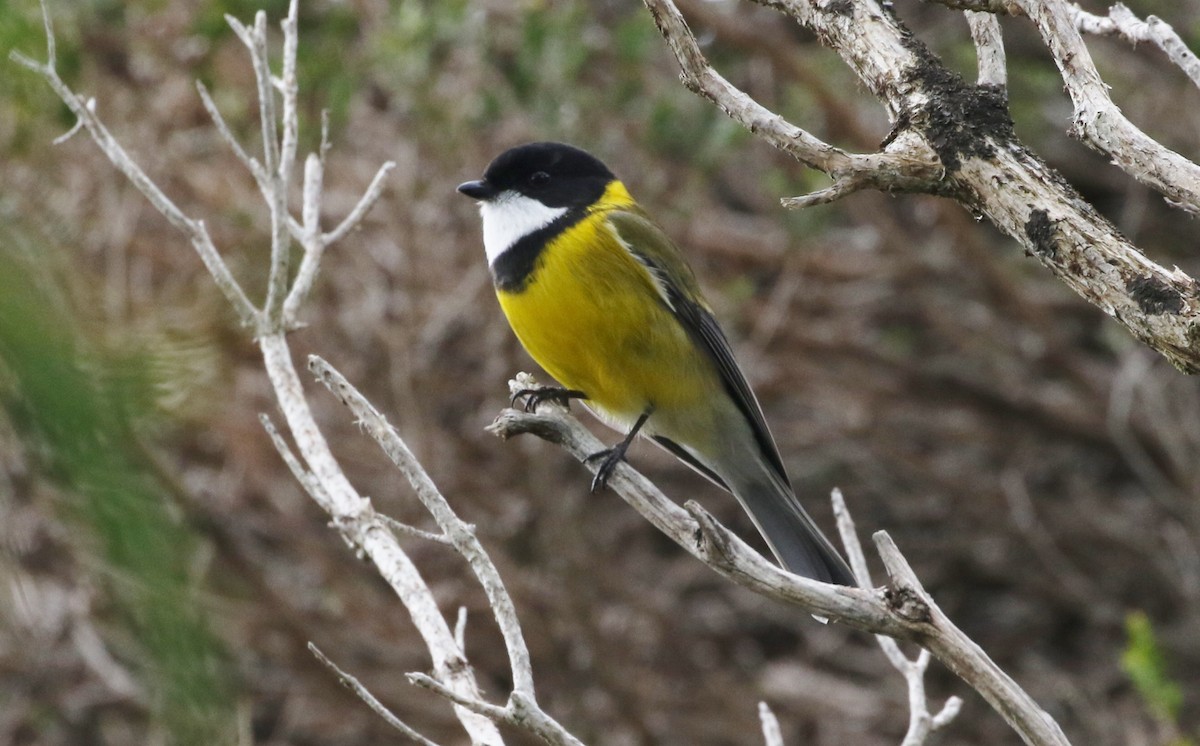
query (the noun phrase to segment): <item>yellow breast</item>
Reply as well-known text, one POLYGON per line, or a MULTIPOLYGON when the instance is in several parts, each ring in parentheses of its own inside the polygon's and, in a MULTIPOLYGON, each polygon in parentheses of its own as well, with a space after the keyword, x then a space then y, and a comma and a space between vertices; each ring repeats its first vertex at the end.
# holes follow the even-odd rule
POLYGON ((498 299, 512 327, 528 353, 562 385, 585 392, 591 404, 616 423, 628 425, 650 406, 662 414, 691 410, 718 393, 720 385, 709 360, 697 348, 661 298, 649 271, 622 245, 605 220, 605 209, 598 209, 552 240, 542 251, 531 276, 519 292, 497 291, 498 299))

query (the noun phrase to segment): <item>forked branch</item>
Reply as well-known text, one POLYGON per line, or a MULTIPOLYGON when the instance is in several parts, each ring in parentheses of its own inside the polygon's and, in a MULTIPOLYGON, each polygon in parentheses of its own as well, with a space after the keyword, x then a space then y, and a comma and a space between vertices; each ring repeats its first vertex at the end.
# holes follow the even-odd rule
MULTIPOLYGON (((831 585, 787 573, 758 553, 692 501, 681 508, 624 461, 613 472, 607 485, 670 539, 723 576, 762 595, 783 601, 827 620, 891 638, 910 641, 925 648, 983 696, 1027 744, 1065 746, 1069 743, 1053 719, 1041 708, 937 607, 887 534, 879 531, 873 538, 892 582, 886 589, 853 588, 831 585)), ((534 414, 510 409, 502 411, 489 429, 501 438, 528 433, 557 444, 594 472, 599 466, 587 457, 605 446, 561 406, 545 402, 534 414)), ((921 706, 912 717, 923 722, 909 732, 923 738, 936 724, 950 721, 958 707, 951 701, 934 717, 925 710, 923 688, 914 693, 925 664, 918 662, 921 671, 904 672, 914 701, 919 693, 921 706)), ((509 384, 511 393, 537 386, 531 378, 523 374, 509 384)), ((859 581, 869 583, 864 570, 859 581)))
MULTIPOLYGON (((831 187, 784 202, 791 208, 827 203, 865 188, 946 196, 988 219, 1081 296, 1104 311, 1185 373, 1200 373, 1200 284, 1178 268, 1167 268, 1152 261, 1093 208, 1067 181, 1020 141, 1009 117, 1000 31, 997 21, 978 13, 1024 12, 1032 19, 1057 62, 1076 107, 1075 132, 1135 178, 1160 191, 1174 205, 1192 212, 1200 210, 1200 167, 1159 144, 1131 125, 1113 104, 1078 34, 1082 19, 1062 0, 943 0, 945 4, 974 11, 969 19, 980 60, 979 85, 971 85, 945 66, 898 18, 873 1, 755 0, 792 18, 840 56, 885 109, 894 127, 877 154, 854 155, 822 141, 758 103, 715 71, 700 52, 700 47, 673 0, 643 0, 681 67, 684 84, 708 99, 760 138, 834 178, 831 187)), ((1114 26, 1137 32, 1118 12, 1114 26)), ((1190 57, 1177 52, 1182 67, 1190 69, 1190 57)), ((1157 32, 1167 46, 1177 48, 1159 28, 1157 32)))

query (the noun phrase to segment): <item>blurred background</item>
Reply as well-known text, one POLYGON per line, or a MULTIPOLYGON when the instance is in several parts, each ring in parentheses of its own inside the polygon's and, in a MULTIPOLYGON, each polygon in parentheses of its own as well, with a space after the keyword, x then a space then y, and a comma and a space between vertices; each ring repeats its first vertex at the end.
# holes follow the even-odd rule
MULTIPOLYGON (((545 708, 589 744, 760 744, 756 701, 773 706, 789 744, 896 744, 908 723, 905 688, 870 639, 731 586, 665 540, 611 493, 588 495, 589 474, 556 447, 528 438, 503 443, 483 431, 507 400, 506 379, 533 366, 506 326, 491 292, 475 207, 453 191, 506 147, 533 139, 569 140, 606 160, 685 249, 760 398, 802 500, 830 532, 829 490, 842 487, 862 533, 889 530, 945 611, 1051 713, 1076 744, 1196 744, 1200 728, 1200 388, 1058 283, 1011 241, 948 200, 861 192, 833 205, 788 213, 777 201, 829 182, 761 143, 678 84, 676 66, 639 2, 309 0, 300 12, 301 151, 316 148, 322 108, 332 117, 324 225, 341 220, 384 159, 399 164, 364 226, 330 251, 294 350, 327 357, 387 413, 464 519, 475 523, 516 598, 545 708)), ((325 745, 402 742, 305 652, 311 640, 420 731, 445 744, 465 742, 445 703, 403 679, 430 664, 404 610, 370 566, 355 558, 284 469, 255 418, 275 406, 255 349, 237 325, 187 242, 80 136, 52 146, 73 120, 37 76, 5 60, 0 85, 0 744, 244 743, 325 745)), ((61 71, 183 210, 205 220, 235 272, 258 299, 265 283, 268 227, 257 189, 212 128, 192 83, 202 79, 247 148, 258 148, 253 72, 223 13, 247 20, 262 6, 277 30, 285 0, 52 2, 61 71)), ((836 57, 778 14, 746 3, 685 1, 681 6, 720 71, 763 103, 823 138, 852 150, 873 151, 889 130, 881 110, 836 57)), ((1016 130, 1156 262, 1200 276, 1196 223, 1065 135, 1071 110, 1052 62, 1025 20, 1004 19, 1016 130)), ((1122 110, 1156 138, 1194 160, 1200 152, 1200 93, 1153 48, 1093 38, 1087 41, 1122 110)), ((486 694, 501 702, 510 684, 502 644, 464 562, 443 546, 403 539, 448 614, 468 608, 467 649, 486 694)), ((311 401, 351 480, 382 510, 403 521, 429 526, 407 485, 325 391, 310 386, 311 401)), ((935 662, 928 677, 933 706, 958 693, 966 704, 939 744, 1013 744, 1017 739, 979 697, 935 662)), ((736 503, 654 448, 638 445, 630 459, 678 501, 695 498, 757 542, 736 503)), ((894 9, 948 64, 973 79, 975 60, 963 14, 909 0, 894 9)), ((36 2, 0 0, 0 52, 45 50, 36 2)), ((1129 1, 1136 14, 1158 13, 1200 49, 1200 4, 1129 1)))

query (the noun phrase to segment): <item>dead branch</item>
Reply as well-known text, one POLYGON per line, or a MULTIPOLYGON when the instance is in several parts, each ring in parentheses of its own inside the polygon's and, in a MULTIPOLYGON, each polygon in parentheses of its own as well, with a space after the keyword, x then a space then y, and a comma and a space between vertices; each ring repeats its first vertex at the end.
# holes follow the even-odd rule
MULTIPOLYGON (((840 56, 885 109, 894 127, 878 154, 850 155, 820 140, 757 103, 726 80, 706 62, 690 29, 672 0, 644 0, 679 64, 685 85, 703 95, 762 139, 836 179, 832 187, 788 204, 803 206, 830 201, 866 187, 947 196, 993 223, 1086 300, 1100 308, 1185 373, 1200 372, 1200 284, 1177 268, 1168 269, 1147 258, 1055 171, 1017 139, 1008 112, 996 25, 976 19, 973 23, 984 85, 971 85, 949 69, 889 11, 870 1, 758 0, 795 20, 840 56)), ((1111 156, 1122 169, 1161 192, 1172 204, 1189 211, 1200 211, 1200 167, 1161 146, 1129 123, 1112 103, 1077 32, 1078 19, 1061 0, 1043 3, 1028 0, 947 3, 978 12, 1026 12, 1034 22, 1057 61, 1076 107, 1075 130, 1088 144, 1111 156)))
MULTIPOLYGON (((873 537, 892 584, 884 589, 853 588, 831 585, 787 573, 758 553, 693 501, 680 508, 627 463, 620 463, 607 483, 620 497, 668 537, 719 574, 762 595, 792 604, 815 616, 872 633, 913 642, 925 648, 983 696, 1027 744, 1066 746, 1068 741, 1052 718, 1041 708, 937 607, 887 534, 880 531, 873 537)), ((528 433, 558 445, 594 472, 599 466, 586 457, 603 449, 605 445, 558 404, 545 403, 533 414, 510 409, 502 411, 489 429, 502 439, 528 433)), ((509 383, 513 393, 536 385, 532 378, 524 374, 509 383)), ((957 707, 951 704, 929 722, 930 731, 936 718, 947 722, 957 707)))

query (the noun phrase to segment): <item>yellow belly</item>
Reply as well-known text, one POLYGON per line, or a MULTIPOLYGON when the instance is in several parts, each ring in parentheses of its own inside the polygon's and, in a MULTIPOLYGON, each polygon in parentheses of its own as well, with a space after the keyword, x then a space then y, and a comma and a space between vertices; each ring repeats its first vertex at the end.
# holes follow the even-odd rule
MULTIPOLYGON (((722 391, 712 363, 695 345, 660 297, 649 272, 617 240, 605 226, 603 214, 593 214, 545 247, 532 276, 519 293, 497 291, 498 299, 516 335, 530 355, 563 386, 583 391, 591 404, 616 425, 628 426, 643 412, 652 407, 656 411, 648 423, 648 431, 671 435, 670 422, 696 419, 722 391)), ((704 428, 709 423, 689 422, 685 429, 704 428)))

